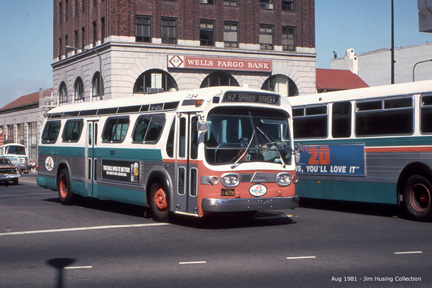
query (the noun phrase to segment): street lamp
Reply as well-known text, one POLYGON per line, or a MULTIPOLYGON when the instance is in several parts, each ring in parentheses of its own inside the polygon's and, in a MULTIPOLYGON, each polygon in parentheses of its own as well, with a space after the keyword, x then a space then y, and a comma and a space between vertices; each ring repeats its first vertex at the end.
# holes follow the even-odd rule
MULTIPOLYGON (((98 96, 100 96, 102 99, 103 94, 102 79, 102 65, 101 56, 99 52, 95 49, 94 48, 90 50, 91 49, 88 49, 84 48, 83 51, 87 51, 96 53, 98 55, 99 61, 99 70, 98 89, 99 91, 98 96)), ((69 51, 77 51, 78 49, 78 48, 71 46, 67 46, 69 45, 65 46, 66 53, 69 51)))
POLYGON ((394 2, 395 1, 391 0, 391 84, 394 84, 394 77, 395 73, 394 70, 394 2))
POLYGON ((415 69, 417 65, 423 63, 428 62, 432 62, 432 59, 430 59, 426 60, 420 61, 414 64, 412 72, 412 77, 414 83, 415 81, 415 69))

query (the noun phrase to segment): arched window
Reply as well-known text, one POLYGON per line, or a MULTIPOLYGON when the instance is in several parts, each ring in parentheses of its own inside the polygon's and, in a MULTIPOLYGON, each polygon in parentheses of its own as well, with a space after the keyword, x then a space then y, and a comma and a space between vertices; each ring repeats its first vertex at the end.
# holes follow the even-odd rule
POLYGON ((273 91, 278 93, 285 97, 292 96, 297 96, 298 94, 298 89, 296 85, 293 80, 288 77, 284 75, 274 75, 270 77, 263 84, 261 89, 264 90, 273 91))
POLYGON ((92 96, 94 97, 103 96, 104 94, 104 89, 103 80, 101 76, 100 72, 96 72, 93 77, 92 82, 92 96))
POLYGON ((67 103, 68 99, 67 92, 67 90, 65 82, 61 82, 59 89, 59 103, 67 103))
POLYGON ((74 98, 75 102, 82 102, 84 99, 84 94, 83 96, 84 91, 84 87, 83 82, 81 78, 82 77, 77 77, 77 78, 74 85, 74 98))
POLYGON ((201 84, 200 88, 218 86, 239 86, 239 85, 235 78, 229 74, 225 72, 213 72, 205 78, 201 84))
POLYGON ((143 73, 137 78, 133 89, 133 93, 140 93, 149 94, 156 93, 173 90, 178 90, 177 83, 171 75, 165 71, 158 69, 151 69, 143 73))

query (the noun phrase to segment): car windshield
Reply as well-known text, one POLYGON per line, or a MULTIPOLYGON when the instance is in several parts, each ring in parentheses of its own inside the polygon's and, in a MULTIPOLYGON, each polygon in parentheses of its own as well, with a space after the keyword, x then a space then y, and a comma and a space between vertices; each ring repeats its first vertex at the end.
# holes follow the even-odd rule
POLYGON ((6 154, 22 155, 26 155, 26 152, 24 147, 20 146, 8 146, 6 150, 6 154))
POLYGON ((288 120, 288 116, 284 111, 280 110, 241 108, 237 107, 233 108, 220 107, 210 112, 207 120, 209 128, 205 138, 206 159, 208 163, 216 165, 228 164, 239 165, 246 162, 260 162, 279 163, 284 165, 291 163, 292 148, 290 145, 288 120))

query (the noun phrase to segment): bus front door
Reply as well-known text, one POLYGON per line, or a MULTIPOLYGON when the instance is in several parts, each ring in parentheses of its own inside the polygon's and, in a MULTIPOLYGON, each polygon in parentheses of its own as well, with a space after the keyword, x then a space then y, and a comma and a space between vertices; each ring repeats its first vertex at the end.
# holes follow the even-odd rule
POLYGON ((87 120, 87 138, 85 152, 85 183, 88 197, 97 197, 97 184, 96 186, 97 176, 96 170, 97 164, 97 159, 95 154, 95 150, 97 145, 98 127, 98 120, 87 120))
POLYGON ((198 118, 194 113, 182 113, 177 115, 177 142, 176 149, 176 190, 174 194, 176 210, 177 212, 197 215, 198 211, 197 188, 198 190, 198 132, 197 128, 198 118))

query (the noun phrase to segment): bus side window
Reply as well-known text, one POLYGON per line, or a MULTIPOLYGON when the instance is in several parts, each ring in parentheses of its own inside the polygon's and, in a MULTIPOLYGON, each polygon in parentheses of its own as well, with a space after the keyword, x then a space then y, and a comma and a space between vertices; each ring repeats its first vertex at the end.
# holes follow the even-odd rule
POLYGON ((162 115, 155 115, 151 117, 151 121, 146 133, 144 141, 147 142, 152 142, 156 143, 158 140, 163 130, 163 129, 165 122, 165 117, 162 115))
POLYGON ((103 134, 102 138, 104 142, 123 142, 127 132, 129 125, 129 118, 127 117, 112 117, 107 119, 103 132, 103 134))
POLYGON ((58 120, 54 121, 48 121, 45 125, 44 129, 42 133, 42 143, 47 144, 54 144, 57 140, 60 130, 61 122, 58 120))
POLYGON ((327 105, 320 106, 316 106, 303 108, 297 108, 293 109, 294 133, 294 138, 323 138, 327 137, 328 133, 327 124, 328 119, 327 110, 327 105))
POLYGON ((63 141, 68 142, 78 142, 80 138, 82 132, 83 124, 83 120, 81 119, 75 119, 71 120, 68 120, 65 125, 62 136, 63 141))
POLYGON ((405 97, 407 98, 389 99, 376 101, 360 102, 357 103, 356 121, 356 135, 360 136, 383 135, 408 134, 413 133, 414 125, 414 118, 413 101, 412 97, 405 97))
POLYGON ((148 126, 148 125, 150 122, 150 117, 148 116, 140 116, 137 120, 136 122, 135 129, 134 131, 132 140, 135 142, 143 142, 148 126))
POLYGON ((429 96, 423 96, 421 99, 421 114, 420 119, 421 117, 420 124, 420 129, 422 133, 431 133, 432 131, 432 96, 428 95, 429 96))
POLYGON ((351 133, 351 102, 338 102, 333 104, 332 119, 332 136, 335 138, 350 137, 351 133))
POLYGON ((171 126, 167 142, 166 149, 167 154, 169 157, 173 157, 174 155, 174 139, 175 133, 174 135, 175 129, 175 117, 174 119, 171 126))

